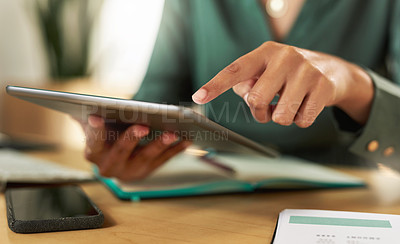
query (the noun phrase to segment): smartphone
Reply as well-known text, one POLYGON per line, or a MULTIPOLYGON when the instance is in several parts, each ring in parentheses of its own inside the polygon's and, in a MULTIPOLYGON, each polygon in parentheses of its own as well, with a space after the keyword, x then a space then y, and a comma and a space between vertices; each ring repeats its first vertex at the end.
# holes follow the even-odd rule
POLYGON ((30 233, 71 230, 97 228, 101 227, 104 221, 104 217, 102 212, 88 197, 78 186, 72 185, 65 185, 67 186, 42 187, 10 188, 6 190, 6 201, 8 225, 11 230, 17 233, 30 233))

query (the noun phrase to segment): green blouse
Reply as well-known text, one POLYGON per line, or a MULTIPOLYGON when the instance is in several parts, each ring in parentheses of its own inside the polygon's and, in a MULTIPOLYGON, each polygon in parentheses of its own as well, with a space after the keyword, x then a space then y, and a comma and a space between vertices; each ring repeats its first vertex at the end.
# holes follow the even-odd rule
MULTIPOLYGON (((311 127, 302 130, 295 125, 286 127, 273 123, 262 124, 255 121, 244 101, 231 90, 204 106, 205 115, 218 123, 258 142, 277 146, 283 152, 290 153, 325 162, 341 162, 345 163, 369 160, 390 163, 400 168, 400 95, 400 89, 391 83, 400 83, 400 1, 382 0, 306 0, 289 34, 284 38, 283 43, 307 49, 319 51, 335 55, 366 68, 373 79, 376 88, 373 106, 368 123, 362 128, 338 109, 333 107, 326 108, 311 127), (366 147, 371 140, 377 140, 381 146, 374 152, 369 152, 366 147), (387 147, 394 147, 394 155, 382 156, 387 147)), ((232 61, 256 48, 264 42, 273 39, 264 8, 258 0, 166 0, 159 32, 147 73, 141 87, 134 99, 146 101, 185 105, 189 105, 193 93, 232 61)))

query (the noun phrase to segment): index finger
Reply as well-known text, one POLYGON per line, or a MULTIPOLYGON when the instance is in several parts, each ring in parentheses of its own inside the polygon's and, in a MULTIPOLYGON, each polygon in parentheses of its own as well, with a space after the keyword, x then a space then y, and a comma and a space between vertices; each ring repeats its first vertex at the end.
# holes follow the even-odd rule
POLYGON ((221 71, 213 78, 196 92, 192 96, 193 101, 198 104, 204 104, 214 99, 235 85, 243 81, 248 80, 260 75, 265 68, 266 63, 263 55, 260 48, 258 48, 253 51, 239 58, 232 63, 221 71))
POLYGON ((85 129, 86 141, 87 150, 91 153, 99 153, 103 148, 105 143, 106 137, 106 131, 104 119, 100 117, 91 115, 88 117, 88 121, 85 129))

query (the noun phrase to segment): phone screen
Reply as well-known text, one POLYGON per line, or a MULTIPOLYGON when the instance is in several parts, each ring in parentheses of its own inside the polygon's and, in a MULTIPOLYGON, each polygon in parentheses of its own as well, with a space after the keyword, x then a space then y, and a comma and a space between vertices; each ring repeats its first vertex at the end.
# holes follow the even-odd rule
POLYGON ((9 195, 12 205, 14 215, 14 219, 23 221, 32 220, 42 220, 57 219, 69 217, 76 217, 93 216, 99 214, 88 199, 82 190, 76 186, 63 186, 61 187, 37 188, 16 188, 11 190, 9 195))

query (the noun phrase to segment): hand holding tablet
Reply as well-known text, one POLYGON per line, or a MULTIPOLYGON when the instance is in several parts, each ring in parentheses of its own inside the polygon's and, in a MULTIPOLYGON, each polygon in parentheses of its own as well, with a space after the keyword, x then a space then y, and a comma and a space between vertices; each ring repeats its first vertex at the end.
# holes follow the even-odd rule
POLYGON ((147 136, 150 131, 149 127, 141 125, 132 125, 116 137, 112 138, 113 142, 110 142, 110 138, 107 134, 112 132, 113 136, 115 133, 106 128, 104 119, 98 116, 90 115, 87 121, 77 121, 81 124, 86 136, 86 140, 85 157, 90 161, 96 164, 99 168, 100 174, 107 177, 116 177, 124 181, 139 180, 145 178, 165 162, 188 147, 192 143, 189 141, 178 141, 178 137, 173 133, 166 132, 156 138, 144 146, 139 145, 141 139, 147 136))
POLYGON ((69 114, 80 122, 85 132, 87 139, 86 157, 98 165, 103 175, 108 176, 114 176, 124 180, 132 180, 144 178, 169 159, 186 148, 192 143, 199 148, 212 148, 218 151, 252 154, 260 154, 271 157, 276 157, 279 153, 272 148, 263 146, 240 135, 212 121, 189 108, 170 105, 87 95, 12 86, 7 86, 7 92, 11 95, 33 103, 69 114), (143 145, 143 140, 148 143, 143 145))

